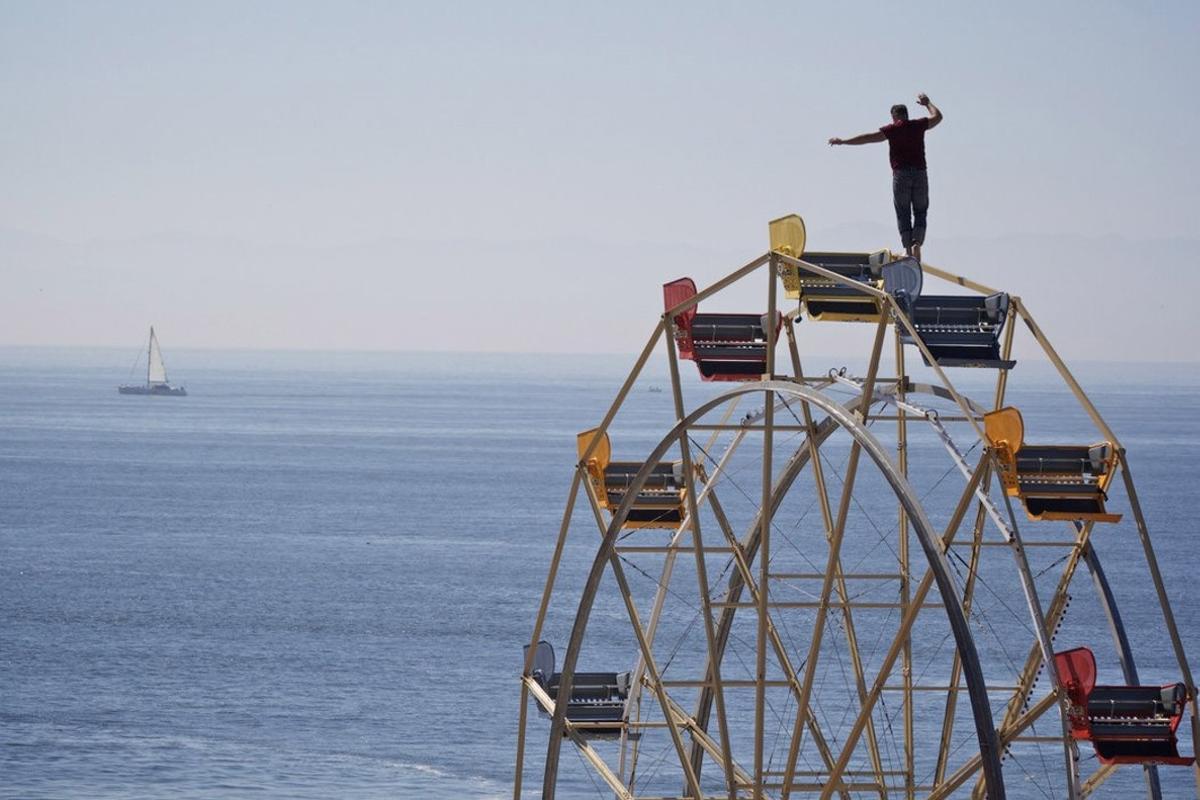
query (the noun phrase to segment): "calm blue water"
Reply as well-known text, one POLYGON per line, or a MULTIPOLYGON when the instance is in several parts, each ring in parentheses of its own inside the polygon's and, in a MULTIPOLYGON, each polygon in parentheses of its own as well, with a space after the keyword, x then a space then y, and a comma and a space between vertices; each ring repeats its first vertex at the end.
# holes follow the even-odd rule
MULTIPOLYGON (((192 393, 184 399, 118 396, 130 354, 107 351, 0 350, 0 797, 500 797, 511 794, 520 648, 529 634, 570 480, 575 433, 598 422, 631 358, 168 352, 169 364, 192 393)), ((1200 372, 1139 368, 1136 388, 1122 387, 1113 368, 1090 364, 1079 372, 1128 448, 1193 668, 1200 668, 1200 608, 1191 595, 1195 556, 1195 466, 1200 437, 1196 398, 1200 372)), ((1122 592, 1147 683, 1177 679, 1160 627, 1135 609, 1150 590, 1133 566, 1139 555, 1131 526, 1097 543, 1122 592)), ((643 454, 667 427, 671 396, 638 391, 624 420, 624 444, 643 454)), ((1081 421, 1053 427, 1062 401, 1032 364, 1030 384, 1014 389, 1032 419, 1068 435, 1081 421)), ((577 581, 590 562, 594 539, 570 544, 562 585, 577 581)), ((576 762, 559 796, 596 797, 596 791, 576 762)), ((1187 770, 1164 770, 1169 797, 1191 796, 1195 789, 1187 770)), ((533 763, 544 752, 544 722, 531 715, 533 763)), ((1115 797, 1141 782, 1132 772, 1101 795, 1115 797)), ((1016 772, 1009 796, 1041 797, 1016 772)))

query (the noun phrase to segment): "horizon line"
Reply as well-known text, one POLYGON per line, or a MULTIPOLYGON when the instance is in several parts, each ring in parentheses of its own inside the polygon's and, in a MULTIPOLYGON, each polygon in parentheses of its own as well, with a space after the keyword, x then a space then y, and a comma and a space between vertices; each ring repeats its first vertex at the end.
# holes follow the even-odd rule
MULTIPOLYGON (((203 346, 172 346, 171 352, 264 353, 327 355, 448 355, 498 357, 513 356, 554 357, 568 358, 613 357, 637 358, 637 351, 575 351, 497 350, 493 351, 475 350, 396 349, 392 348, 367 349, 355 348, 257 347, 203 346)), ((122 345, 100 344, 17 344, 0 342, 0 351, 29 350, 83 350, 129 352, 131 348, 122 345)), ((1068 366, 1075 364, 1172 365, 1200 366, 1200 358, 1186 359, 1148 359, 1142 360, 1083 358, 1063 359, 1068 366)), ((845 353, 826 353, 820 357, 838 359, 863 359, 865 355, 845 353)), ((1042 354, 1035 354, 1020 360, 1048 364, 1054 363, 1042 354)))

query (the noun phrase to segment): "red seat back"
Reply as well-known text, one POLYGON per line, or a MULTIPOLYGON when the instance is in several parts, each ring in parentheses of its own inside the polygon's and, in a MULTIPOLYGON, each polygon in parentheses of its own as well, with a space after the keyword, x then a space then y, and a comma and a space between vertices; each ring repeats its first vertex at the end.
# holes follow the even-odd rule
POLYGON ((1073 704, 1086 709, 1088 697, 1095 685, 1096 673, 1095 659, 1091 650, 1085 647, 1080 647, 1054 654, 1054 659, 1059 681, 1066 690, 1073 704))
MULTIPOLYGON (((694 347, 691 330, 691 324, 697 312, 697 306, 693 305, 686 310, 676 315, 673 321, 677 328, 677 334, 676 339, 679 351, 679 356, 684 359, 694 360, 694 347)), ((664 311, 668 311, 672 308, 694 297, 697 293, 695 283, 689 277, 684 277, 663 285, 664 305, 664 311)))

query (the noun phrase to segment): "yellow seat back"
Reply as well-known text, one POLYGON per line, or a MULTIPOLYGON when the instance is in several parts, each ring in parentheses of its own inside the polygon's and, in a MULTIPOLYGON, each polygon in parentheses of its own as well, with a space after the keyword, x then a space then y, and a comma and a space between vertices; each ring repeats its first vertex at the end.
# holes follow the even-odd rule
POLYGON ((1007 492, 1012 496, 1016 496, 1019 491, 1016 455, 1023 445, 1024 426, 1022 416, 1016 407, 1004 407, 984 415, 985 435, 989 444, 996 452, 1001 464, 1000 479, 1007 492))
MULTIPOLYGON (((802 258, 806 243, 806 228, 803 220, 799 215, 790 214, 769 222, 770 250, 798 259, 802 258)), ((797 299, 800 295, 799 271, 794 265, 780 264, 780 271, 786 296, 791 299, 797 299)))
POLYGON ((600 433, 598 428, 594 428, 577 434, 577 452, 581 460, 598 435, 600 438, 587 460, 586 468, 598 501, 601 507, 608 508, 608 495, 605 480, 605 469, 611 461, 611 445, 607 433, 600 433))
POLYGON ((992 446, 998 448, 1007 448, 1014 455, 1022 447, 1024 430, 1023 419, 1018 409, 1014 407, 1006 407, 984 414, 985 432, 986 436, 992 446))
POLYGON ((590 472, 602 478, 604 470, 611 461, 611 445, 607 433, 600 433, 598 427, 577 434, 577 452, 581 460, 598 435, 600 439, 588 458, 587 467, 590 472))

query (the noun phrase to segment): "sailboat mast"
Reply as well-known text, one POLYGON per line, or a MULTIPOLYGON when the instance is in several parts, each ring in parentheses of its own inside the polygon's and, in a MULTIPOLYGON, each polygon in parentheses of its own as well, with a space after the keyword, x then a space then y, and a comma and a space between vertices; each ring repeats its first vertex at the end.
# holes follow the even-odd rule
POLYGON ((152 358, 154 338, 154 331, 153 326, 150 326, 150 331, 148 344, 147 365, 147 386, 149 386, 151 381, 152 358))

